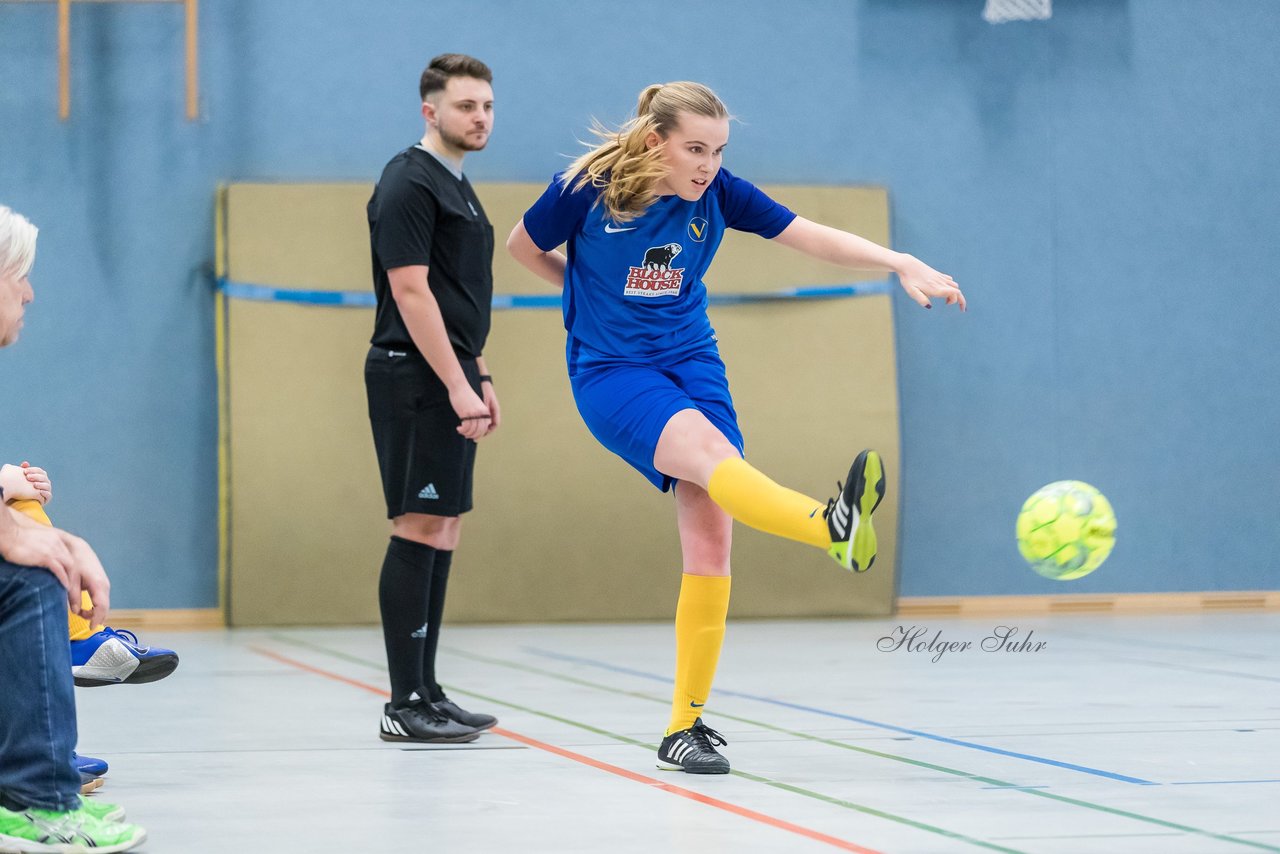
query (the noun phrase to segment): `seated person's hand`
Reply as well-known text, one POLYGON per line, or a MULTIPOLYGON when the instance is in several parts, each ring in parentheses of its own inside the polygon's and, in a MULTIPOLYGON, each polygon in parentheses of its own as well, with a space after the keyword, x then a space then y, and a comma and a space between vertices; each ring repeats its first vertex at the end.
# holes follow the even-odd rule
MULTIPOLYGON (((9 562, 23 566, 47 568, 70 591, 73 575, 77 598, 73 601, 69 598, 69 603, 78 609, 81 605, 79 597, 80 583, 75 560, 66 542, 64 533, 56 529, 33 523, 11 528, 4 542, 0 544, 0 555, 9 562)), ((0 512, 8 514, 16 512, 5 508, 0 508, 0 512)))

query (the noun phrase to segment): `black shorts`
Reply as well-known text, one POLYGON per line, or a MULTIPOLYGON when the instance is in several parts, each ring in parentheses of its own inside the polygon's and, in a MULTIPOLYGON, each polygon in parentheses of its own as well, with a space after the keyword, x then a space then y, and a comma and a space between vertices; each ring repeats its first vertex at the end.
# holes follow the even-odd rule
MULTIPOLYGON (((368 408, 389 519, 411 512, 452 517, 472 510, 472 486, 477 443, 457 433, 460 422, 450 403, 447 389, 419 353, 371 347, 364 365, 368 408)), ((472 388, 481 395, 479 371, 474 359, 458 359, 472 388)))

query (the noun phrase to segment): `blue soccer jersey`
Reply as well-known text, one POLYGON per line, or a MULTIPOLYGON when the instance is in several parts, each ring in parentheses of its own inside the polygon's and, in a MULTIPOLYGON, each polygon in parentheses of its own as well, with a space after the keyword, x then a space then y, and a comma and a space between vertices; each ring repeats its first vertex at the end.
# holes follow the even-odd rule
POLYGON ((796 215, 748 182, 722 169, 698 201, 686 201, 675 195, 661 196, 643 215, 626 223, 614 223, 597 202, 600 190, 589 186, 573 192, 558 174, 522 219, 527 233, 538 247, 547 252, 567 242, 567 263, 563 299, 564 322, 569 335, 604 356, 646 359, 673 355, 712 345, 713 334, 707 314, 707 293, 703 278, 728 227, 773 238, 790 224, 796 215))

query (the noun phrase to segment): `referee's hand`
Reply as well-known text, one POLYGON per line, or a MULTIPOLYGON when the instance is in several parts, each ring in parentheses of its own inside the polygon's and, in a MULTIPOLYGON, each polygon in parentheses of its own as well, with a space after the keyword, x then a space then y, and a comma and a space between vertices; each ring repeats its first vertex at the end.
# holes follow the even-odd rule
POLYGON ((492 380, 482 382, 482 388, 483 400, 489 411, 490 415, 490 420, 486 435, 493 432, 500 426, 501 420, 501 409, 492 380))
POLYGON ((492 418, 489 408, 470 387, 470 385, 450 392, 450 402, 460 421, 457 432, 468 439, 477 440, 485 436, 490 430, 492 418))

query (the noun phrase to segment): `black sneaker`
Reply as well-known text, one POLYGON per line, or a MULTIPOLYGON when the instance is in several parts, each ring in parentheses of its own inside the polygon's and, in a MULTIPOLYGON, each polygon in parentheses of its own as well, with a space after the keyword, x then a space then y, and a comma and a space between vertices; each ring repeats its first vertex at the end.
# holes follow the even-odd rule
POLYGON ((473 741, 480 735, 477 729, 447 718, 426 701, 419 700, 404 708, 395 708, 390 704, 385 704, 380 726, 380 740, 391 742, 441 743, 461 743, 473 741))
POLYGON ((431 703, 435 710, 448 719, 479 731, 488 729, 496 725, 497 721, 496 717, 487 714, 470 712, 461 708, 447 697, 443 697, 440 701, 431 703))
POLYGON ((857 572, 867 571, 874 562, 878 545, 870 516, 881 502, 885 491, 885 481, 883 463, 875 450, 864 450, 856 458, 850 469, 846 483, 842 486, 837 484, 839 492, 837 497, 830 500, 823 517, 827 520, 831 542, 829 553, 842 567, 857 572))
POLYGON ((693 774, 727 774, 731 770, 728 760, 717 752, 714 745, 726 745, 727 741, 719 733, 705 725, 699 717, 691 728, 673 733, 663 739, 658 751, 658 768, 665 770, 681 770, 693 774))

